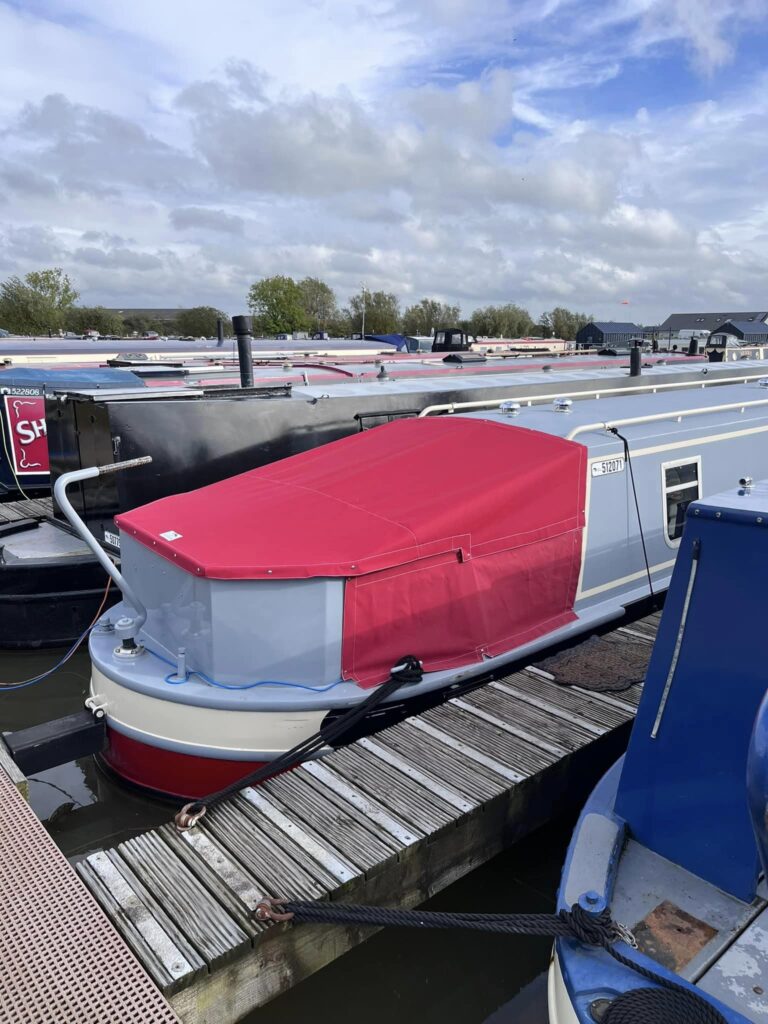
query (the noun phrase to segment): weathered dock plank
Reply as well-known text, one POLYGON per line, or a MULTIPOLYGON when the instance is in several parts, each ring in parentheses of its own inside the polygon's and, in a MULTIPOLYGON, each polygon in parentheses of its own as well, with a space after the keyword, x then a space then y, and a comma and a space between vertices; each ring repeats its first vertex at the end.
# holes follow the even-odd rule
MULTIPOLYGON (((557 683, 557 656, 547 660, 547 670, 531 667, 508 675, 251 789, 212 809, 191 832, 180 835, 169 825, 128 842, 105 855, 120 860, 122 877, 130 875, 144 911, 157 915, 164 933, 188 954, 189 968, 171 983, 159 980, 184 1024, 230 1024, 324 965, 366 937, 372 930, 353 927, 263 927, 249 917, 262 894, 322 898, 413 907, 587 795, 597 776, 623 749, 641 690, 637 683, 617 694, 589 690, 591 667, 620 658, 636 672, 648 661, 658 620, 656 613, 587 646, 578 686, 557 683), (205 971, 193 967, 194 953, 206 963, 205 971)), ((578 669, 578 649, 563 653, 569 681, 578 669)), ((93 888, 112 914, 115 896, 93 888)), ((145 940, 135 948, 146 957, 145 940)))
POLYGON ((14 501, 0 502, 0 524, 16 522, 27 518, 43 518, 52 515, 52 498, 33 498, 14 501))
POLYGON ((24 799, 29 799, 29 784, 26 777, 13 760, 6 744, 2 736, 0 736, 0 770, 4 771, 10 780, 15 786, 24 799))
POLYGON ((7 774, 0 767, 0 904, 3 914, 0 943, 0 1015, 5 1024, 164 1024, 179 1020, 139 962, 140 950, 133 953, 57 847, 7 774))

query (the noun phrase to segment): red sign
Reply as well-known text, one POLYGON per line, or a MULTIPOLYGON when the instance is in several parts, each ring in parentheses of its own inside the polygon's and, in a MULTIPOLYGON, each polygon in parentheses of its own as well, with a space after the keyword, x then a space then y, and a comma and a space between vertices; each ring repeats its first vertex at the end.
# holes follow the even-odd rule
POLYGON ((5 403, 6 418, 11 438, 11 454, 14 465, 14 471, 17 476, 49 473, 49 462, 45 413, 45 402, 43 397, 25 397, 6 395, 4 399, 5 403))

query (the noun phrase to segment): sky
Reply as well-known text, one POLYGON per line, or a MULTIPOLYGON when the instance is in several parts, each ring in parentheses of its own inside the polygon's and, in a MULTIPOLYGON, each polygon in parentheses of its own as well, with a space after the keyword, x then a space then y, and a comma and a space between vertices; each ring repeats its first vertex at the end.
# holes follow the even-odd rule
POLYGON ((535 316, 559 304, 606 319, 658 323, 673 311, 768 309, 768 0, 232 0, 0 0, 0 279, 50 265, 64 267, 89 305, 152 307, 214 305, 232 314, 245 311, 249 284, 272 273, 321 277, 334 287, 342 303, 362 286, 394 292, 405 306, 426 296, 459 303, 466 315, 479 305, 517 301, 535 316))

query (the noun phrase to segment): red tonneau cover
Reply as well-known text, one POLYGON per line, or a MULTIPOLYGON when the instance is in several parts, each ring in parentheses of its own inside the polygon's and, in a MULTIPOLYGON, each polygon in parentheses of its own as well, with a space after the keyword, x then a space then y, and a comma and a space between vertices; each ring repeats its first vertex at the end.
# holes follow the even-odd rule
POLYGON ((580 563, 586 472, 586 448, 560 437, 481 419, 440 417, 397 421, 186 494, 166 498, 116 517, 120 529, 194 575, 223 579, 347 577, 344 614, 343 674, 367 686, 381 681, 399 656, 410 652, 424 659, 427 669, 447 668, 509 649, 570 620, 580 563))

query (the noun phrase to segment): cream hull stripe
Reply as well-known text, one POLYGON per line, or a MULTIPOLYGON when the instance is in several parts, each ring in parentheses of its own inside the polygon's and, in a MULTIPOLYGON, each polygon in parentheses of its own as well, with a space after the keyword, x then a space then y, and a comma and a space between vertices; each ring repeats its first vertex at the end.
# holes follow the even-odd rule
POLYGON ((94 666, 92 670, 91 693, 105 703, 108 723, 134 737, 141 736, 147 743, 198 756, 221 757, 234 760, 249 760, 254 753, 282 753, 318 731, 327 711, 287 711, 273 712, 217 710, 169 701, 139 693, 121 685, 103 674, 94 666), (206 738, 204 743, 199 742, 201 736, 206 738))

